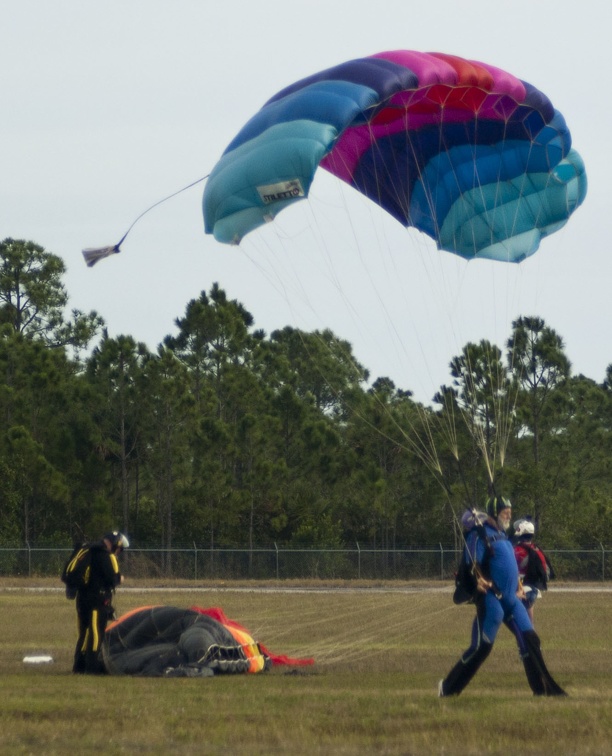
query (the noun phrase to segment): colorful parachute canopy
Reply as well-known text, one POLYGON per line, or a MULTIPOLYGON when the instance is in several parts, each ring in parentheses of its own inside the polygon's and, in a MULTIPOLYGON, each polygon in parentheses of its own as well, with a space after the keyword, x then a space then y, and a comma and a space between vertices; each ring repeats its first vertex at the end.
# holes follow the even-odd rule
POLYGON ((518 262, 537 251, 541 238, 561 228, 586 195, 587 182, 583 161, 571 147, 571 136, 563 117, 540 91, 499 68, 445 54, 393 51, 347 62, 299 81, 278 93, 246 124, 225 151, 208 179, 203 200, 205 230, 221 242, 237 244, 249 232, 271 219, 285 207, 307 196, 319 165, 350 184, 406 226, 413 226, 433 238, 439 247, 469 259, 475 257, 518 262))
POLYGON ((103 657, 106 669, 110 674, 155 677, 205 677, 223 673, 257 673, 279 664, 297 666, 314 664, 313 659, 295 659, 270 653, 262 644, 255 641, 247 630, 236 622, 227 618, 219 607, 206 609, 195 607, 188 609, 164 606, 140 607, 126 614, 107 627, 103 645, 103 657))

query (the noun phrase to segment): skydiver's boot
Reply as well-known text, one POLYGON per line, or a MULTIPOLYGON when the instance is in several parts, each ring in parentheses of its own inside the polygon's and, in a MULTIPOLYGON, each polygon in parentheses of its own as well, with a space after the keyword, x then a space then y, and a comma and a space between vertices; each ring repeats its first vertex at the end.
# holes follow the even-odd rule
POLYGON ((489 655, 494 645, 486 642, 482 642, 477 650, 473 652, 471 648, 463 654, 461 658, 449 673, 445 679, 440 682, 438 692, 440 697, 445 697, 455 695, 459 695, 468 684, 489 655))
POLYGON ((552 677, 547 668, 541 652, 540 640, 535 631, 528 631, 523 633, 526 652, 522 658, 528 681, 534 695, 557 696, 566 696, 567 694, 556 682, 552 677))

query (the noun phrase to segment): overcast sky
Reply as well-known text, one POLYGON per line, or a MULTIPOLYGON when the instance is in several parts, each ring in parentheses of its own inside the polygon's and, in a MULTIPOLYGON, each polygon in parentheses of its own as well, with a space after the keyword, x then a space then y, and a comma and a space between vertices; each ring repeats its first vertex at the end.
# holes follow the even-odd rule
POLYGON ((3 37, 0 47, 0 236, 32 240, 66 260, 66 283, 71 306, 103 315, 111 335, 129 334, 155 349, 191 300, 216 282, 249 310, 266 333, 289 324, 307 330, 327 327, 352 343, 355 355, 374 377, 385 375, 426 402, 449 377, 447 364, 468 340, 489 339, 503 346, 517 315, 539 315, 563 337, 574 371, 601 382, 612 359, 609 316, 612 278, 608 132, 612 110, 607 84, 612 66, 612 5, 602 2, 471 0, 302 1, 112 0, 100 4, 79 0, 0 0, 3 37), (239 248, 222 245, 203 233, 200 184, 155 209, 134 226, 119 254, 87 269, 80 249, 117 243, 134 219, 151 204, 208 173, 238 130, 268 98, 293 81, 346 60, 392 49, 447 52, 502 67, 541 89, 564 115, 587 168, 590 192, 565 228, 545 241, 536 255, 518 266, 460 259, 436 250, 433 241, 405 229, 321 170, 308 201, 280 214, 275 223, 248 236, 239 248))

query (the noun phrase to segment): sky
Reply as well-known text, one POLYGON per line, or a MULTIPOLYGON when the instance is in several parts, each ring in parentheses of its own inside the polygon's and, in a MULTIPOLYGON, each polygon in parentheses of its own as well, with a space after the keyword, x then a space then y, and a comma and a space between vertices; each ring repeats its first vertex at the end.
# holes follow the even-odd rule
POLYGON ((104 4, 71 0, 0 0, 3 40, 0 51, 0 237, 33 241, 65 260, 69 307, 101 314, 111 336, 130 335, 155 350, 190 302, 217 282, 231 298, 242 303, 266 333, 288 325, 308 331, 327 328, 352 344, 354 356, 375 377, 384 376, 428 402, 441 384, 450 382, 448 364, 467 342, 488 339, 503 348, 518 315, 538 315, 563 338, 573 370, 601 383, 612 358, 609 317, 612 264, 609 235, 611 153, 606 132, 612 120, 612 101, 603 85, 612 67, 609 39, 612 5, 598 2, 507 0, 383 0, 377 3, 354 0, 302 1, 108 0, 104 4), (537 254, 518 265, 464 260, 437 250, 433 241, 405 228, 337 180, 319 170, 309 199, 280 214, 275 222, 247 236, 239 247, 224 246, 203 232, 201 183, 151 210, 135 224, 118 254, 86 268, 81 249, 117 243, 135 219, 154 203, 208 174, 238 130, 272 95, 294 81, 349 59, 393 49, 446 52, 506 69, 544 92, 567 119, 575 147, 585 161, 589 184, 587 199, 561 231, 544 240, 537 254))

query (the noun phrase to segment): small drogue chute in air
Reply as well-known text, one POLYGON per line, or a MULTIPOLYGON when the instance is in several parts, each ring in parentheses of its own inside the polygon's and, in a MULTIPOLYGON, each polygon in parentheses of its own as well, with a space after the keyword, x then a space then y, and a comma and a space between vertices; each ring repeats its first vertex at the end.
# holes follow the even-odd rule
POLYGON ((302 666, 314 664, 314 659, 297 659, 271 653, 264 645, 256 641, 245 627, 227 617, 220 608, 181 608, 169 606, 148 606, 132 610, 108 626, 103 643, 102 651, 105 667, 110 674, 152 677, 208 677, 218 674, 257 673, 265 671, 276 665, 302 666))

